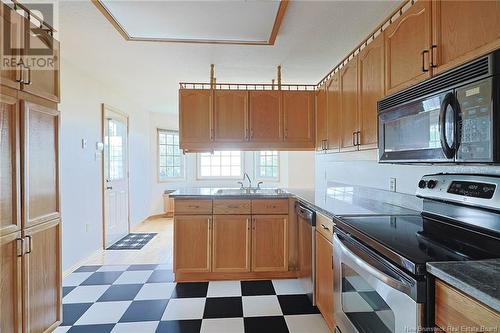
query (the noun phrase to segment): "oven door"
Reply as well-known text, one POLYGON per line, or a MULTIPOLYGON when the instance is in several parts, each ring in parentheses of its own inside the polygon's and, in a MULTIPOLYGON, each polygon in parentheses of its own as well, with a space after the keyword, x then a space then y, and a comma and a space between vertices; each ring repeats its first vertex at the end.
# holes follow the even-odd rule
POLYGON ((336 233, 334 237, 334 315, 337 328, 341 333, 386 333, 417 332, 422 326, 424 305, 417 302, 410 296, 416 285, 405 276, 400 275, 395 270, 385 267, 384 263, 377 262, 376 256, 364 252, 366 248, 357 242, 336 233))
POLYGON ((397 163, 432 162, 454 162, 454 157, 456 113, 453 109, 455 101, 453 89, 439 94, 398 105, 386 110, 380 111, 378 115, 379 137, 379 162, 397 163))

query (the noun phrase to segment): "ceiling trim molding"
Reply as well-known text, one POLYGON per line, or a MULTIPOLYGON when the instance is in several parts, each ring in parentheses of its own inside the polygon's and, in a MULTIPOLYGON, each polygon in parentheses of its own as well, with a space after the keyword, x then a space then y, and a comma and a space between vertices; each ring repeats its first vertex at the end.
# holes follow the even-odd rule
POLYGON ((156 38, 134 37, 130 35, 102 2, 102 0, 90 0, 95 6, 112 25, 120 34, 125 40, 130 41, 153 42, 185 43, 204 44, 218 44, 241 45, 259 45, 270 46, 274 45, 287 9, 289 0, 280 0, 280 3, 271 33, 267 41, 248 41, 226 40, 198 39, 188 39, 166 38, 156 38))

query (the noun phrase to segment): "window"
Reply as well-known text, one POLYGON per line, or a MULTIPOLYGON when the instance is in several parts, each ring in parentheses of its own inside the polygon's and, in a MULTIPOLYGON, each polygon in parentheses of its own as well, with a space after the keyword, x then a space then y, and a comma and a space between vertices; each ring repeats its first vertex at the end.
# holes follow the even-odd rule
POLYGON ((179 147, 179 135, 177 131, 171 131, 158 129, 159 167, 159 181, 165 181, 175 179, 182 179, 184 176, 184 157, 179 147))
POLYGON ((242 178, 243 174, 243 154, 239 151, 216 151, 212 153, 202 153, 198 154, 198 178, 242 178))
POLYGON ((256 177, 257 179, 270 180, 279 180, 279 151, 261 151, 255 153, 255 157, 256 177))

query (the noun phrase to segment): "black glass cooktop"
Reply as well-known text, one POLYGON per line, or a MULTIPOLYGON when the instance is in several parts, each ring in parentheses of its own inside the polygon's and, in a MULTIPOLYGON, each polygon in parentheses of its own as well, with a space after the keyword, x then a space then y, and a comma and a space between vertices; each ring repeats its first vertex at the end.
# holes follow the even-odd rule
POLYGON ((412 273, 419 274, 425 271, 426 262, 465 260, 476 260, 500 257, 500 237, 498 238, 448 223, 419 215, 413 216, 395 216, 345 217, 336 222, 339 228, 349 233, 355 238, 384 255, 398 255, 404 258, 404 262, 395 262, 398 266, 403 266, 412 273))

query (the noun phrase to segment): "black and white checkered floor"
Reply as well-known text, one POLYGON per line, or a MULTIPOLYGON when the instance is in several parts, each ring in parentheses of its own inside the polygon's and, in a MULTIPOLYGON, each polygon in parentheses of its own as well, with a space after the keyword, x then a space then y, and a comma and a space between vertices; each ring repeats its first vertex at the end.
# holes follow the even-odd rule
POLYGON ((294 279, 258 281, 229 281, 182 283, 174 283, 171 266, 163 265, 141 265, 119 266, 82 266, 63 280, 63 324, 54 332, 87 333, 189 333, 193 332, 216 333, 264 333, 268 332, 277 333, 285 332, 298 333, 327 333, 328 328, 317 308, 311 305, 298 280, 294 279))

